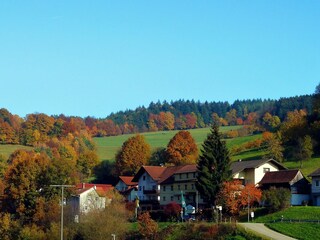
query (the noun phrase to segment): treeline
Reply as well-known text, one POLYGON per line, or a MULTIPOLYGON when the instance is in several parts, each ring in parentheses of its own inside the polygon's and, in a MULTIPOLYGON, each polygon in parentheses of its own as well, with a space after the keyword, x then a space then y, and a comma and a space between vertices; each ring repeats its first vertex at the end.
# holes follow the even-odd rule
POLYGON ((5 108, 0 109, 0 144, 20 144, 30 146, 35 146, 46 141, 50 138, 55 137, 64 137, 70 134, 76 135, 81 134, 86 134, 92 137, 112 136, 124 134, 153 131, 174 130, 180 130, 207 127, 219 119, 220 125, 232 125, 251 124, 253 118, 257 121, 262 122, 264 115, 268 113, 279 118, 280 121, 284 120, 288 112, 303 109, 308 113, 312 112, 312 94, 275 100, 263 100, 259 99, 251 100, 237 100, 232 104, 225 102, 200 102, 180 100, 168 103, 167 101, 162 102, 152 103, 147 107, 139 107, 134 110, 121 111, 117 113, 113 113, 104 119, 99 119, 92 117, 81 118, 79 117, 68 117, 63 115, 55 116, 48 116, 44 114, 30 114, 23 118, 12 114, 5 108))

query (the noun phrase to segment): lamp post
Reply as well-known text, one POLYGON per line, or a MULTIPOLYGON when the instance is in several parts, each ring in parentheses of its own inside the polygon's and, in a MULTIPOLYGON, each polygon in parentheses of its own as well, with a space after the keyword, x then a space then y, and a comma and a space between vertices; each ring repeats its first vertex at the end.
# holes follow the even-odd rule
POLYGON ((60 235, 60 239, 63 240, 63 216, 64 212, 63 214, 64 202, 64 188, 67 187, 75 187, 72 185, 50 185, 50 187, 56 187, 61 188, 61 220, 60 235))

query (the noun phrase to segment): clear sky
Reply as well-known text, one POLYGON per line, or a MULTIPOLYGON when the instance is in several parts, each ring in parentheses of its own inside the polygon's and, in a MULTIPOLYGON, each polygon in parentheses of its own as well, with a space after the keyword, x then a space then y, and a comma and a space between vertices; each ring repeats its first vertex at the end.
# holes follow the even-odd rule
POLYGON ((0 106, 22 117, 29 113, 64 114, 68 116, 84 116, 105 117, 112 112, 135 108, 139 106, 148 106, 150 102, 178 100, 213 101, 227 101, 231 103, 237 99, 269 98, 274 99, 313 93, 320 80, 320 0, 303 1, 299 0, 206 1, 170 0, 152 1, 66 0, 2 0, 0 6, 0 106))

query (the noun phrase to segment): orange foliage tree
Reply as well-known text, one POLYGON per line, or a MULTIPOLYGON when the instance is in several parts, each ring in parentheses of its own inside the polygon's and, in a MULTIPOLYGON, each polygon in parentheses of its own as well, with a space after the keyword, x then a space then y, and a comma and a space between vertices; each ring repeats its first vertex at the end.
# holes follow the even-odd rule
POLYGON ((138 134, 130 138, 124 142, 120 150, 119 151, 116 155, 116 168, 119 175, 127 174, 131 175, 135 174, 142 165, 146 165, 148 162, 150 158, 151 154, 151 150, 150 146, 145 140, 144 136, 138 134))
POLYGON ((150 216, 149 212, 145 212, 138 217, 138 229, 140 234, 146 239, 154 239, 156 234, 158 230, 158 225, 150 216))
POLYGON ((194 139, 193 138, 190 133, 190 132, 182 130, 177 133, 170 141, 168 145, 166 150, 168 161, 168 163, 171 163, 175 165, 191 164, 195 164, 196 160, 198 156, 198 149, 194 139))
POLYGON ((233 215, 237 215, 241 209, 242 208, 248 205, 248 201, 251 206, 254 202, 259 202, 262 196, 262 194, 261 190, 256 188, 253 184, 248 184, 244 186, 240 180, 231 180, 233 181, 228 181, 224 182, 223 187, 219 193, 219 202, 222 203, 227 210, 229 212, 233 215))

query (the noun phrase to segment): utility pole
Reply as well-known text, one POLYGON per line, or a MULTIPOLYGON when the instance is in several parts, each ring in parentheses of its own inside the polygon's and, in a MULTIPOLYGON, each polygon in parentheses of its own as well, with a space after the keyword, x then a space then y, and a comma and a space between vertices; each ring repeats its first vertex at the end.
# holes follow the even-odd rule
POLYGON ((63 214, 64 204, 64 189, 65 187, 70 188, 75 186, 72 185, 50 185, 50 187, 56 187, 61 188, 61 218, 60 235, 60 239, 63 240, 63 216, 64 212, 63 214))

